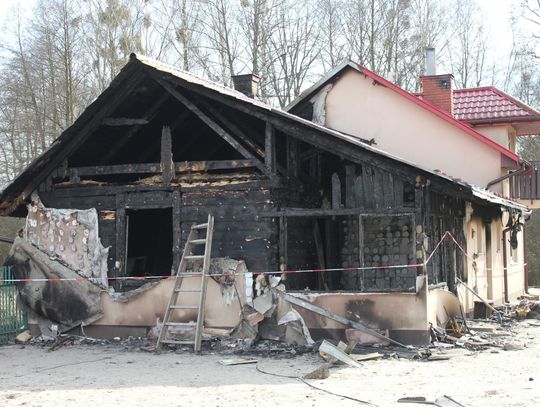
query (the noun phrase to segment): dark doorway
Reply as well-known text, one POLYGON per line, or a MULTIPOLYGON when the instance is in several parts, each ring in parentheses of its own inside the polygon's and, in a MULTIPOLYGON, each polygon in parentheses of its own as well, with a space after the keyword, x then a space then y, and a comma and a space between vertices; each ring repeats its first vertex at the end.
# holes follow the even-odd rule
POLYGON ((127 210, 127 274, 130 276, 161 276, 170 275, 173 261, 172 246, 173 233, 172 222, 172 208, 160 209, 127 210))

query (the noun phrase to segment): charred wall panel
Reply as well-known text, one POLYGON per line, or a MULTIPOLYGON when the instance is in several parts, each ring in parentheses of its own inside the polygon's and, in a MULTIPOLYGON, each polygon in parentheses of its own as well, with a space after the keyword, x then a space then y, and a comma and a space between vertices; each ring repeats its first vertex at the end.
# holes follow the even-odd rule
POLYGON ((229 257, 245 261, 248 269, 252 271, 269 271, 278 270, 278 223, 275 218, 259 217, 260 212, 270 209, 273 204, 270 191, 266 189, 235 191, 228 191, 216 189, 203 191, 187 191, 181 193, 181 247, 183 248, 192 224, 205 222, 209 213, 213 214, 215 218, 215 226, 212 253, 212 257, 229 257))

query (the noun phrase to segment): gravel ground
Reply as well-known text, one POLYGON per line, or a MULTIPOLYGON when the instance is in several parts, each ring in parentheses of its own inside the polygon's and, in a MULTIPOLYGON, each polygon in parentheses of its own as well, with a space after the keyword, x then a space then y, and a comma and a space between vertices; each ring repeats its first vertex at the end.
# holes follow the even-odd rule
MULTIPOLYGON (((393 357, 361 363, 361 368, 341 366, 330 369, 329 379, 301 381, 295 378, 322 366, 323 362, 316 352, 299 355, 272 353, 264 349, 256 353, 242 356, 258 359, 258 364, 223 366, 218 361, 235 356, 225 352, 207 351, 200 356, 189 352, 165 352, 158 354, 141 351, 140 347, 117 344, 67 344, 53 351, 48 351, 50 346, 36 345, 15 345, 0 347, 0 405, 5 406, 180 406, 294 406, 363 405, 358 402, 341 396, 363 400, 378 406, 398 406, 413 405, 397 403, 398 398, 409 396, 425 396, 429 401, 446 394, 466 406, 539 406, 540 392, 540 328, 528 319, 514 325, 507 335, 496 339, 515 344, 524 349, 506 351, 499 347, 489 347, 479 352, 460 348, 441 351, 440 355, 448 356, 449 360, 419 361, 393 357), (335 395, 310 387, 307 383, 336 394, 335 395)), ((377 349, 365 349, 371 353, 377 349)))

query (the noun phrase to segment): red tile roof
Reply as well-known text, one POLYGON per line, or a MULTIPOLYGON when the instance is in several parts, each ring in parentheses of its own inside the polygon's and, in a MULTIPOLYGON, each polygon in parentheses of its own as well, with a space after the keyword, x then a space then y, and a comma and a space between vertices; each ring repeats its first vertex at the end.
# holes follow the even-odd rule
POLYGON ((538 114, 538 112, 516 99, 494 87, 482 87, 478 88, 454 90, 454 114, 456 119, 467 122, 471 121, 507 118, 516 118, 538 114))

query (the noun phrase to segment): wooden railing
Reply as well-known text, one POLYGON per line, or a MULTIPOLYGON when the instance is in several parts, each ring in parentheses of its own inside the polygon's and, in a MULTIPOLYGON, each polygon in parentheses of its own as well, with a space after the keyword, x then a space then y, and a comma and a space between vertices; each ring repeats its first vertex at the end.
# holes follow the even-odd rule
POLYGON ((510 186, 510 197, 514 199, 529 200, 533 200, 540 199, 540 161, 530 162, 532 166, 528 171, 516 175, 509 178, 510 186))

